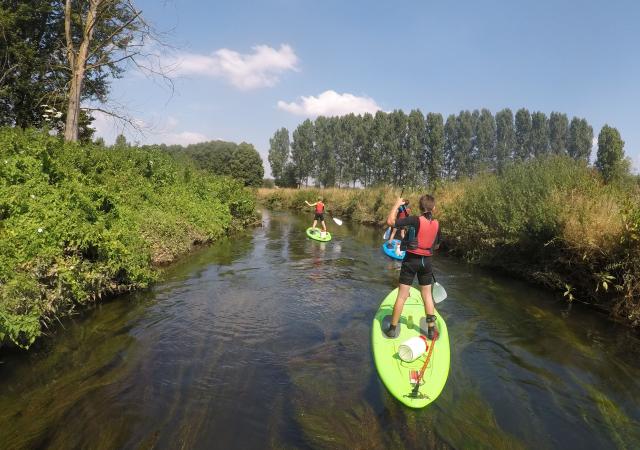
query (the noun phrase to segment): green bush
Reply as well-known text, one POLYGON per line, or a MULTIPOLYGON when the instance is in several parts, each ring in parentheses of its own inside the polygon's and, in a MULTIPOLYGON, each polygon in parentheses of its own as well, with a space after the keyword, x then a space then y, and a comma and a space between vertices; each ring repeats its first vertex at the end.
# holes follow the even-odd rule
POLYGON ((209 175, 185 161, 178 162, 166 152, 132 147, 110 148, 64 144, 57 138, 38 131, 0 128, 0 342, 6 338, 23 347, 28 347, 41 332, 41 324, 79 305, 91 302, 102 296, 147 286, 157 275, 154 265, 169 262, 188 251, 194 243, 210 241, 235 228, 241 228, 254 219, 255 202, 252 193, 244 188, 241 181, 209 175))

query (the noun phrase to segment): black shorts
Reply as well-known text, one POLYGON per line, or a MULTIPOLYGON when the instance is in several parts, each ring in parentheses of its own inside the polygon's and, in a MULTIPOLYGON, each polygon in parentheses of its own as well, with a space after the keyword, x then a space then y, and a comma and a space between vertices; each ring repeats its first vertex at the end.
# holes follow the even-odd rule
POLYGON ((413 253, 407 252, 402 263, 399 280, 399 284, 411 285, 416 275, 417 275, 419 285, 424 286, 432 284, 433 274, 431 260, 432 256, 425 256, 417 255, 413 253))
POLYGON ((315 213, 315 215, 314 220, 324 221, 324 213, 315 213))

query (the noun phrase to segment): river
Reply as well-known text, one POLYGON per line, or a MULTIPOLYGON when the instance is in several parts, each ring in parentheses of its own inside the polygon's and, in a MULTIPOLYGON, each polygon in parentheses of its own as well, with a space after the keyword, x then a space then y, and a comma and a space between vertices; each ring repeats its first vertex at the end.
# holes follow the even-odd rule
POLYGON ((451 342, 451 371, 442 395, 424 410, 410 410, 388 395, 375 372, 370 346, 370 327, 379 303, 396 283, 400 264, 381 254, 381 230, 346 222, 341 228, 330 222, 333 240, 327 243, 312 242, 304 235, 311 216, 264 211, 263 226, 204 248, 167 269, 160 282, 149 289, 106 302, 66 320, 32 352, 0 354, 0 449, 43 448, 60 449, 79 448, 193 448, 198 449, 311 448, 368 449, 417 448, 566 449, 640 448, 640 342, 635 334, 576 304, 572 307, 544 290, 443 257, 435 258, 436 275, 450 296, 438 308, 448 325, 451 342))

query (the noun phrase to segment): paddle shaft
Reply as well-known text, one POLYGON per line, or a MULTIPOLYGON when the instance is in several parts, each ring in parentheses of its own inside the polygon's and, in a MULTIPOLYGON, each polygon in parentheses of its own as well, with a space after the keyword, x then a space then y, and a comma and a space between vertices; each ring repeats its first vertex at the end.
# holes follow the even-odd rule
POLYGON ((425 362, 422 367, 418 375, 418 377, 415 385, 413 391, 414 394, 417 394, 420 385, 420 381, 421 381, 423 377, 430 359, 437 337, 437 335, 434 335, 434 339, 431 341, 431 345, 427 354, 427 356, 425 362))

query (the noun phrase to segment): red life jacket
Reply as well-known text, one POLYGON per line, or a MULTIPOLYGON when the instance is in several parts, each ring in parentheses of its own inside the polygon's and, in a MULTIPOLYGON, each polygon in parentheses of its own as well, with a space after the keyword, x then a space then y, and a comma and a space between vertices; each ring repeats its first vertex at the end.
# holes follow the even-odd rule
POLYGON ((321 202, 319 200, 316 204, 315 208, 315 212, 318 214, 322 214, 324 211, 324 204, 321 202))
POLYGON ((407 249, 408 252, 423 256, 433 256, 433 248, 438 234, 439 226, 438 221, 434 219, 430 220, 423 216, 419 217, 420 224, 417 235, 418 247, 417 249, 407 249))
POLYGON ((397 219, 400 219, 405 218, 410 216, 410 212, 411 212, 410 208, 404 207, 401 206, 397 214, 397 219))

